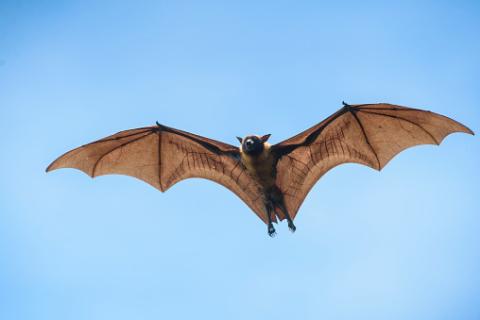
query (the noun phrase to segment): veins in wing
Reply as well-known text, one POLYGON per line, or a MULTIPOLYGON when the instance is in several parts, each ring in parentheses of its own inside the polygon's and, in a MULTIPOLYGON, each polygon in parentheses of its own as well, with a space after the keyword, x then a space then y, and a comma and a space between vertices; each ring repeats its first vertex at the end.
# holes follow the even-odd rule
POLYGON ((162 148, 162 137, 163 137, 160 130, 157 131, 158 143, 158 151, 157 149, 158 155, 158 164, 157 162, 158 168, 158 185, 159 185, 161 190, 163 191, 162 181, 161 176, 162 178, 162 156, 161 152, 162 148))
POLYGON ((179 179, 190 171, 198 170, 202 170, 204 171, 210 169, 215 170, 220 169, 223 173, 224 169, 224 164, 217 155, 211 154, 197 150, 194 150, 190 145, 186 144, 176 141, 169 139, 168 144, 172 146, 183 154, 182 160, 178 164, 172 172, 170 176, 165 178, 165 184, 168 185, 179 179))
POLYGON ((286 155, 289 160, 290 176, 290 182, 288 188, 284 191, 284 195, 288 196, 295 197, 298 190, 300 190, 304 180, 308 173, 310 169, 309 165, 311 162, 307 164, 293 157, 294 156, 286 155))
POLYGON ((202 139, 206 139, 199 136, 178 130, 168 127, 156 122, 157 128, 156 129, 161 132, 168 132, 172 134, 180 136, 189 140, 203 147, 209 151, 215 154, 227 154, 232 157, 239 157, 237 150, 222 150, 217 146, 202 139))
POLYGON ((355 147, 348 144, 345 134, 346 131, 351 130, 351 123, 345 119, 338 120, 342 122, 339 122, 334 131, 329 133, 323 138, 308 146, 308 150, 310 155, 310 160, 307 166, 310 168, 319 164, 324 160, 331 157, 350 158, 355 158, 364 161, 368 161, 368 156, 357 150, 355 147))
POLYGON ((164 177, 164 185, 168 186, 187 177, 193 176, 209 178, 213 177, 208 173, 217 172, 213 175, 218 178, 217 182, 226 181, 230 181, 238 186, 237 192, 242 192, 250 199, 252 203, 256 203, 262 195, 258 187, 253 179, 242 179, 242 176, 248 174, 240 161, 226 155, 218 155, 207 150, 199 150, 193 145, 176 140, 168 140, 168 143, 183 155, 181 159, 168 177, 164 177))
POLYGON ((371 144, 369 140, 368 136, 362 123, 357 114, 356 115, 357 110, 352 108, 349 108, 349 111, 352 115, 358 124, 360 128, 366 142, 370 149, 374 155, 377 161, 378 165, 378 169, 381 169, 381 166, 379 158, 377 153, 371 144))
MULTIPOLYGON (((81 150, 89 146, 106 142, 112 141, 116 141, 135 136, 147 133, 150 133, 152 129, 147 127, 138 129, 143 131, 136 132, 129 134, 123 136, 106 138, 95 141, 81 146, 77 148, 66 153, 56 160, 50 164, 48 168, 47 167, 47 172, 56 163, 61 159, 66 162, 72 157, 76 155, 78 151, 82 152, 81 150)), ((89 174, 92 177, 94 177, 94 172, 89 174)), ((114 151, 115 150, 109 150, 107 153, 114 151)), ((118 132, 121 133, 123 132, 118 132)), ((102 157, 104 156, 103 154, 102 157)))
POLYGON ((117 150, 120 148, 122 151, 124 147, 128 145, 144 138, 150 135, 155 132, 155 131, 151 129, 140 132, 129 134, 129 135, 112 138, 103 139, 92 143, 90 145, 92 144, 101 143, 109 141, 120 140, 131 137, 136 135, 143 134, 145 135, 143 135, 134 139, 126 141, 102 154, 95 162, 92 169, 91 176, 94 177, 99 163, 108 155, 117 150))
MULTIPOLYGON (((435 137, 426 129, 420 124, 400 116, 387 114, 371 111, 372 110, 379 110, 377 109, 370 109, 364 108, 366 109, 361 109, 363 113, 364 112, 370 114, 379 116, 383 116, 391 118, 396 119, 401 122, 402 121, 407 122, 419 128, 427 134, 432 140, 435 144, 439 145, 439 143, 435 137)), ((384 110, 393 110, 391 109, 381 109, 384 110)), ((401 109, 396 109, 399 110, 401 109)))
POLYGON ((196 150, 187 144, 171 140, 167 142, 182 153, 183 157, 177 166, 173 171, 171 176, 166 179, 167 185, 189 171, 194 170, 208 171, 213 170, 220 174, 229 176, 238 184, 242 174, 245 174, 245 170, 239 161, 235 161, 235 165, 230 170, 226 170, 227 166, 222 156, 214 153, 204 152, 196 150))
POLYGON ((305 180, 312 169, 315 167, 327 165, 324 161, 330 161, 336 158, 339 160, 344 159, 357 159, 362 162, 370 163, 371 161, 369 157, 346 142, 345 133, 351 128, 351 123, 345 119, 341 119, 335 129, 322 139, 319 139, 313 143, 304 147, 307 150, 298 150, 299 154, 306 152, 309 154, 308 161, 302 161, 296 158, 296 151, 285 156, 289 161, 288 165, 290 178, 288 186, 284 191, 284 195, 296 198, 297 193, 301 191, 305 180))

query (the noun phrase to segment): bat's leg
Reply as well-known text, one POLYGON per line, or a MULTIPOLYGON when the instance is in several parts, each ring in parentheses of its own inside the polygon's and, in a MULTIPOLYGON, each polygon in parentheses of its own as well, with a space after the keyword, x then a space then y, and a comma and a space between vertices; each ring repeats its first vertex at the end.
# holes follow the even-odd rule
POLYGON ((274 210, 272 205, 270 202, 266 202, 268 203, 265 203, 265 206, 268 218, 268 233, 270 237, 274 237, 276 234, 274 226, 273 228, 272 218, 272 214, 274 210))
POLYGON ((283 201, 279 201, 277 204, 277 205, 284 214, 288 222, 288 227, 289 229, 293 234, 296 230, 296 228, 285 206, 283 201))

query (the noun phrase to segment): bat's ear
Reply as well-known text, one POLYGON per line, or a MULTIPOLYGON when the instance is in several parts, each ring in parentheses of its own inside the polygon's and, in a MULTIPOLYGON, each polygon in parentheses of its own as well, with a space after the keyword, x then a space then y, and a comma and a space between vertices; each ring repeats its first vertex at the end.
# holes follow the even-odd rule
POLYGON ((272 134, 269 134, 265 135, 260 138, 262 142, 266 142, 269 138, 271 135, 272 134))
POLYGON ((243 139, 242 138, 237 136, 238 141, 241 143, 242 143, 243 139))

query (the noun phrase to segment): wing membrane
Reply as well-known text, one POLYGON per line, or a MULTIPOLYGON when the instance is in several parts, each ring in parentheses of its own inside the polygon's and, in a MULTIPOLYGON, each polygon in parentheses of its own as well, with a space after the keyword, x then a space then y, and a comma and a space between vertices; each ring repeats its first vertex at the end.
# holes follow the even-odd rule
POLYGON ((473 133, 469 128, 447 117, 428 111, 387 104, 367 104, 365 105, 347 105, 322 122, 299 134, 274 146, 274 150, 278 153, 277 172, 277 184, 284 194, 286 205, 293 219, 306 196, 316 182, 329 170, 342 163, 359 163, 380 170, 397 154, 410 147, 423 144, 440 144, 447 135, 456 132, 473 133))
POLYGON ((121 174, 131 176, 142 180, 163 192, 179 181, 189 178, 202 178, 211 180, 224 186, 236 194, 265 222, 267 221, 264 210, 260 187, 251 177, 240 162, 239 151, 236 147, 217 141, 161 125, 156 126, 127 130, 85 145, 68 152, 57 159, 48 167, 47 171, 63 168, 77 168, 92 177, 111 174, 121 174))

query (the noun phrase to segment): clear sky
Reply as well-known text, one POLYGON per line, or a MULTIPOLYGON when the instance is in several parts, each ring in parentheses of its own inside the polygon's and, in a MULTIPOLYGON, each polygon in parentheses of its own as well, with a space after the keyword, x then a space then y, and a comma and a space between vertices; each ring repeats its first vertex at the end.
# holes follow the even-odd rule
POLYGON ((407 1, 385 2, 357 1, 241 1, 0 1, 0 258, 0 319, 103 319, 467 319, 480 319, 480 146, 478 136, 456 134, 448 137, 440 147, 426 146, 410 149, 398 156, 380 173, 360 165, 344 165, 329 172, 312 190, 296 218, 297 232, 292 235, 285 224, 278 225, 276 239, 268 238, 265 225, 234 195, 217 184, 198 179, 181 182, 164 194, 138 180, 121 176, 106 176, 93 180, 76 170, 61 170, 45 174, 47 165, 65 151, 121 130, 160 123, 235 144, 237 135, 272 133, 272 142, 278 142, 318 122, 341 107, 341 100, 353 103, 387 102, 432 110, 450 116, 480 133, 480 3, 476 1, 407 1))

